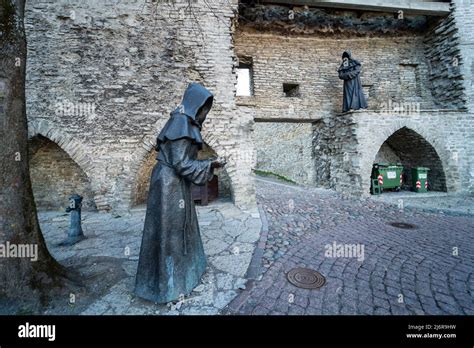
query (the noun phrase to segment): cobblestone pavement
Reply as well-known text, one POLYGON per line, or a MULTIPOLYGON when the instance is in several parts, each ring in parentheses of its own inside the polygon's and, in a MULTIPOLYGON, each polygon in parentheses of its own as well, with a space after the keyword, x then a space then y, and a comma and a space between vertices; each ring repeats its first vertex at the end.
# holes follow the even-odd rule
POLYGON ((456 214, 461 214, 474 215, 474 196, 456 194, 441 192, 436 192, 418 193, 407 191, 401 191, 399 192, 392 192, 370 197, 375 201, 380 201, 408 208, 421 208, 425 210, 429 210, 434 212, 456 214))
POLYGON ((205 207, 196 207, 205 250, 208 260, 208 267, 201 283, 184 301, 159 305, 134 297, 133 290, 145 212, 144 208, 133 210, 128 216, 119 216, 106 213, 84 212, 82 218, 82 227, 87 238, 71 247, 57 246, 66 236, 69 224, 69 214, 58 212, 39 212, 40 224, 50 251, 57 260, 66 265, 69 261, 83 259, 86 265, 81 269, 85 278, 95 273, 93 267, 99 267, 108 259, 119 263, 117 273, 123 273, 104 295, 87 305, 85 309, 78 312, 77 308, 81 307, 81 296, 75 297, 75 304, 70 304, 66 299, 64 308, 58 308, 48 311, 47 314, 89 314, 93 315, 110 314, 155 314, 168 315, 191 314, 216 314, 223 308, 237 295, 237 291, 244 288, 246 282, 245 275, 250 263, 261 230, 261 221, 257 210, 242 211, 229 202, 217 202, 205 207), (89 260, 99 260, 93 263, 89 260))
POLYGON ((258 179, 258 200, 268 222, 268 232, 260 239, 259 247, 263 249, 263 277, 252 282, 225 310, 226 314, 401 314, 474 314, 474 216, 433 213, 413 208, 407 208, 401 211, 395 206, 369 199, 357 200, 345 197, 328 190, 294 187, 258 179), (286 272, 295 267, 307 267, 318 271, 326 277, 326 284, 319 289, 308 290, 295 287, 286 280, 286 272), (340 254, 347 257, 329 257, 328 252, 335 242, 336 246, 355 245, 364 246, 363 254, 352 255, 340 254), (403 229, 390 226, 390 222, 402 222, 416 225, 415 229, 403 229))

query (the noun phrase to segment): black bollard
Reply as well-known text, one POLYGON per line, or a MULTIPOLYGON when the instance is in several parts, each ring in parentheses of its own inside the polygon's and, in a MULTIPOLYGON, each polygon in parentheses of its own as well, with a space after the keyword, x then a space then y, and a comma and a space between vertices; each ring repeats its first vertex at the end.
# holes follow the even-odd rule
POLYGON ((58 244, 61 246, 73 245, 86 238, 83 233, 81 225, 81 209, 82 201, 83 197, 77 194, 75 194, 69 197, 69 205, 66 209, 66 212, 71 212, 70 226, 67 239, 58 244))

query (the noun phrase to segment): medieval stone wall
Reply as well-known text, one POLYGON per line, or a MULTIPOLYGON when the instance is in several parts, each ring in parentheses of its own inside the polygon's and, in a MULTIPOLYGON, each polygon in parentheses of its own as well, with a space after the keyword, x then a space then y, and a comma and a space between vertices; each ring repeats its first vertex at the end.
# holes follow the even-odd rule
MULTIPOLYGON (((413 19, 417 24, 416 30, 401 28, 394 22, 386 22, 378 15, 351 16, 352 11, 344 11, 339 17, 316 10, 301 10, 305 15, 299 19, 289 20, 283 16, 292 8, 282 9, 278 6, 244 12, 254 18, 254 22, 242 21, 236 36, 236 53, 243 61, 252 61, 254 96, 242 98, 246 108, 254 108, 255 119, 275 122, 304 120, 313 122, 312 151, 313 171, 314 185, 334 188, 347 193, 368 194, 370 170, 374 161, 402 159, 408 167, 425 165, 432 168, 433 190, 472 192, 474 182, 472 116, 466 109, 472 107, 472 34, 472 21, 469 17, 474 6, 460 0, 452 5, 452 14, 445 18, 431 18, 425 21, 413 19), (338 78, 336 70, 340 63, 340 56, 343 50, 350 50, 363 67, 361 77, 371 111, 340 115, 342 100, 342 82, 338 78), (413 131, 390 139, 399 143, 397 151, 388 152, 389 137, 404 126, 413 131), (283 89, 285 83, 298 84, 298 95, 286 96, 283 89), (389 24, 385 33, 372 25, 378 21, 389 24), (311 20, 311 16, 326 19, 330 15, 332 26, 323 21, 311 20)), ((289 172, 285 163, 295 151, 294 147, 279 146, 274 140, 274 129, 267 125, 259 130, 260 146, 257 157, 269 152, 276 155, 272 158, 274 171, 289 172)), ((258 170, 266 160, 257 159, 258 170)))
POLYGON ((461 108, 465 107, 466 99, 460 67, 462 66, 460 51, 460 39, 458 30, 454 16, 454 11, 445 18, 442 18, 439 22, 426 36, 426 55, 429 61, 429 82, 437 107, 442 109, 461 108))
MULTIPOLYGON (((453 15, 440 20, 429 20, 416 16, 400 21, 391 14, 374 14, 358 11, 295 10, 296 21, 286 19, 288 9, 260 13, 249 23, 254 13, 245 13, 247 22, 237 20, 237 0, 177 0, 173 1, 115 0, 73 2, 66 0, 33 0, 27 2, 26 21, 28 43, 27 82, 27 109, 30 136, 42 135, 57 144, 82 171, 89 181, 91 195, 98 210, 127 209, 146 196, 147 177, 153 162, 150 158, 157 134, 180 99, 188 83, 194 81, 201 82, 215 94, 214 106, 203 129, 204 140, 216 154, 227 158, 228 163, 221 179, 236 204, 242 206, 256 203, 252 169, 256 166, 255 143, 258 147, 260 165, 299 182, 334 188, 346 192, 367 193, 371 167, 382 145, 397 130, 406 127, 417 133, 433 147, 443 166, 447 190, 474 191, 472 96, 473 49, 472 28, 473 5, 464 0, 453 0, 453 15), (342 83, 336 73, 343 50, 350 50, 363 67, 361 79, 369 101, 369 111, 340 115, 342 100, 342 83), (253 64, 253 96, 235 98, 235 90, 237 57, 253 64), (297 85, 296 89, 285 95, 283 84, 297 85), (460 57, 457 66, 452 65, 453 57, 460 57), (266 18, 277 18, 267 27, 266 18), (277 13, 276 17, 267 17, 267 13, 277 13)), ((47 185, 36 175, 36 197, 46 197, 47 185)), ((37 168, 53 168, 53 158, 44 155, 37 168)), ((67 190, 81 188, 78 180, 67 190)))
POLYGON ((235 80, 232 35, 232 21, 235 15, 236 1, 152 1, 142 0, 100 1, 86 0, 81 2, 42 0, 27 1, 26 22, 28 45, 27 84, 27 111, 31 135, 40 134, 58 143, 78 163, 90 179, 97 209, 128 209, 132 204, 141 166, 146 166, 149 151, 154 147, 157 134, 166 121, 170 112, 177 106, 188 83, 194 81, 201 82, 215 94, 214 106, 203 129, 204 140, 220 155, 228 158, 227 172, 231 182, 232 197, 237 205, 253 204, 255 200, 250 161, 238 154, 253 151, 248 124, 253 122, 252 118, 239 115, 234 102, 235 80))
MULTIPOLYGON (((363 66, 361 77, 369 104, 369 109, 380 110, 391 110, 401 107, 408 111, 416 111, 435 108, 429 85, 429 69, 424 53, 423 37, 415 35, 403 37, 347 38, 332 38, 287 36, 250 32, 243 29, 236 34, 236 52, 239 57, 251 57, 253 62, 253 97, 240 97, 253 107, 256 119, 280 121, 285 120, 317 120, 315 133, 311 136, 306 130, 300 134, 299 138, 308 140, 313 138, 312 148, 304 151, 308 156, 304 158, 305 165, 299 167, 300 173, 297 177, 292 167, 287 164, 294 157, 296 149, 276 142, 274 127, 267 123, 258 124, 257 169, 266 170, 270 168, 275 172, 293 178, 297 182, 322 186, 329 186, 331 150, 326 148, 333 146, 334 138, 330 131, 335 123, 331 118, 342 110, 342 82, 338 77, 336 71, 340 64, 340 56, 344 50, 351 50, 355 58, 361 62, 363 66), (298 84, 300 96, 296 97, 286 97, 283 90, 283 83, 298 84)), ((281 133, 286 125, 288 134, 294 132, 288 123, 281 123, 281 133)), ((374 132, 378 128, 374 123, 374 132)))
POLYGON ((381 147, 375 158, 374 162, 381 163, 379 162, 386 163, 397 163, 401 162, 400 158, 395 151, 386 141, 381 147))
MULTIPOLYGON (((474 28, 474 5, 473 1, 467 0, 452 0, 452 8, 455 18, 455 23, 457 30, 457 34, 459 38, 460 57, 460 70, 463 83, 464 91, 466 102, 466 106, 470 113, 474 113, 474 34, 473 36, 474 28)), ((474 178, 474 167, 472 177, 474 178)))
POLYGON ((287 37, 263 33, 249 33, 241 30, 236 36, 236 54, 240 57, 253 57, 253 83, 254 91, 253 102, 258 110, 256 117, 263 119, 316 119, 341 112, 342 106, 342 81, 338 79, 337 69, 341 62, 341 55, 344 50, 352 50, 354 58, 361 62, 362 66, 361 80, 367 94, 370 109, 379 109, 388 108, 390 103, 413 104, 413 109, 418 102, 421 109, 433 109, 434 103, 429 86, 429 71, 423 48, 423 37, 393 37, 337 39, 313 37, 287 37), (286 97, 283 91, 283 83, 299 84, 300 97, 286 97))
POLYGON ((268 122, 256 122, 254 128, 254 138, 257 156, 256 168, 263 171, 267 171, 281 175, 293 181, 304 184, 313 185, 314 181, 314 161, 312 151, 313 124, 308 123, 268 122), (281 149, 286 149, 283 155, 281 149), (272 136, 267 136, 272 133, 272 136))

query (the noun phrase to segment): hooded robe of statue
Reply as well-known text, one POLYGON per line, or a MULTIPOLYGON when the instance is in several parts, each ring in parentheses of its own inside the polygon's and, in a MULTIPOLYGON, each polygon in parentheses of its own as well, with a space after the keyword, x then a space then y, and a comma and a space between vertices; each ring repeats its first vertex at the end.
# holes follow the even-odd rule
POLYGON ((356 60, 351 57, 351 53, 347 51, 343 53, 343 59, 348 58, 347 66, 345 66, 343 62, 338 70, 339 78, 344 80, 343 95, 343 112, 346 112, 350 110, 357 110, 363 108, 367 108, 367 102, 363 90, 361 80, 360 81, 361 64, 356 60))
POLYGON ((176 300, 182 295, 187 295, 197 286, 206 267, 206 261, 194 204, 191 195, 191 184, 203 185, 212 178, 213 174, 210 160, 197 160, 197 154, 203 143, 200 132, 201 125, 196 118, 205 103, 210 110, 214 96, 204 87, 196 83, 191 83, 185 92, 182 103, 172 114, 157 138, 158 161, 153 170, 151 176, 143 234, 136 279, 135 292, 137 296, 158 303, 164 303, 176 300))

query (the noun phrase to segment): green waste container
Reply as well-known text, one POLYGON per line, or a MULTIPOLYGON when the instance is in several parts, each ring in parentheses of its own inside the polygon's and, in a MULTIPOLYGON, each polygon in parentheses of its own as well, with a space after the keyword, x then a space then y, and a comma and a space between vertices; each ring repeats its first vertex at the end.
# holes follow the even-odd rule
POLYGON ((427 192, 429 183, 428 182, 428 171, 431 169, 424 167, 414 167, 411 169, 412 179, 412 186, 414 191, 417 192, 427 192))
POLYGON ((385 189, 396 189, 397 191, 401 188, 403 181, 402 172, 403 174, 403 167, 401 163, 374 163, 371 176, 372 180, 377 179, 382 190, 385 189))

